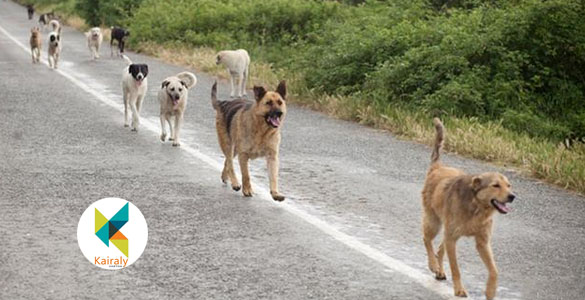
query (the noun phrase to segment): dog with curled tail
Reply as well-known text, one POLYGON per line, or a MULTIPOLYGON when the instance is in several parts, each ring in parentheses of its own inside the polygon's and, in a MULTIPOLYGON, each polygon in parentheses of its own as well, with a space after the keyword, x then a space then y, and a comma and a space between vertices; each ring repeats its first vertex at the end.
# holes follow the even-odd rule
POLYGON ((165 142, 167 137, 166 128, 166 124, 168 123, 170 130, 170 135, 169 140, 173 142, 172 146, 180 146, 180 133, 183 122, 183 117, 187 106, 188 98, 188 91, 196 85, 197 79, 193 73, 189 72, 181 72, 174 76, 168 77, 162 82, 161 88, 158 93, 158 97, 160 105, 160 114, 161 130, 160 141, 165 142))
POLYGON ((510 182, 503 174, 492 172, 476 174, 467 174, 461 170, 444 165, 440 160, 440 153, 444 139, 444 127, 439 118, 433 120, 436 132, 430 167, 427 173, 422 194, 423 219, 422 224, 424 245, 427 251, 429 268, 438 280, 445 280, 446 276, 443 267, 443 259, 446 251, 452 274, 455 296, 467 297, 467 292, 463 286, 456 254, 456 243, 460 237, 470 236, 475 238, 476 248, 489 273, 485 294, 488 300, 495 297, 497 287, 498 271, 493 256, 491 245, 491 241, 494 213, 507 214, 511 209, 506 205, 510 203, 517 197, 512 191, 510 182), (443 240, 436 254, 433 248, 433 240, 443 228, 443 240))
POLYGON ((235 97, 236 95, 240 98, 247 95, 246 90, 246 82, 249 75, 249 70, 250 58, 247 51, 243 49, 237 50, 225 50, 218 53, 216 57, 216 64, 225 66, 230 75, 231 91, 231 98, 235 97), (237 78, 237 85, 234 89, 234 82, 237 78))
POLYGON ((57 69, 61 51, 61 41, 60 34, 57 34, 59 33, 54 31, 49 34, 48 59, 49 67, 52 68, 57 69))

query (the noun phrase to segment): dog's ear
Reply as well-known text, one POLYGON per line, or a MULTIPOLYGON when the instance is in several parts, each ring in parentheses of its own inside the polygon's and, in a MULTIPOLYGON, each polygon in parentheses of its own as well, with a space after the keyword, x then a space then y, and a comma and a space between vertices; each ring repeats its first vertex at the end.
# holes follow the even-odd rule
POLYGON ((476 191, 480 190, 482 185, 482 181, 481 177, 478 176, 474 176, 472 179, 472 181, 471 186, 474 191, 476 191))
POLYGON ((167 80, 164 80, 162 83, 162 84, 161 88, 165 88, 171 83, 167 80))
POLYGON ((253 90, 254 90, 255 97, 256 101, 260 101, 264 96, 266 93, 266 91, 264 87, 260 86, 254 86, 253 90))
POLYGON ((286 82, 285 80, 281 80, 276 90, 277 93, 281 95, 282 99, 285 100, 286 98, 286 82))
POLYGON ((188 88, 187 84, 182 80, 179 82, 186 88, 188 88))

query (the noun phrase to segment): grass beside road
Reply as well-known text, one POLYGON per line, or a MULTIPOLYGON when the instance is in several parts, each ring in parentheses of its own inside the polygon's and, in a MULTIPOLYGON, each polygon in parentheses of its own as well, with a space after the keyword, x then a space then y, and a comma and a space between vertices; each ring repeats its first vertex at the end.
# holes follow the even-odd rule
MULTIPOLYGON (((501 166, 512 167, 523 173, 570 190, 585 194, 585 145, 579 143, 568 150, 562 143, 557 144, 546 139, 533 137, 504 128, 500 122, 480 121, 474 118, 449 118, 443 120, 447 130, 445 150, 468 157, 484 160, 501 166)), ((417 111, 403 107, 388 104, 378 105, 358 95, 341 96, 316 93, 304 86, 300 74, 292 74, 288 70, 279 69, 268 63, 253 60, 249 85, 262 84, 275 87, 279 79, 286 79, 293 93, 290 98, 292 102, 323 112, 335 117, 386 130, 407 139, 430 145, 433 141, 434 131, 429 117, 417 111)), ((137 44, 133 50, 154 56, 167 62, 188 67, 223 78, 228 76, 225 70, 215 65, 215 49, 202 47, 195 48, 176 43, 159 44, 151 42, 137 44)), ((85 32, 88 27, 82 19, 75 15, 64 13, 65 23, 85 32)), ((110 37, 106 32, 105 37, 110 37)))

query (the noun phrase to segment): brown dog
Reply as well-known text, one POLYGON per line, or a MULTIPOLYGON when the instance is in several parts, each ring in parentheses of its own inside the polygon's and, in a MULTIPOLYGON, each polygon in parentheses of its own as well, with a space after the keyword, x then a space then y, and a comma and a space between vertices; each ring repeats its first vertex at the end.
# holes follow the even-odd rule
POLYGON ((428 264, 431 271, 435 273, 436 278, 440 280, 446 279, 443 267, 443 258, 446 249, 450 264, 456 296, 466 297, 467 293, 462 284, 456 254, 456 241, 463 236, 475 236, 477 250, 489 273, 486 291, 487 300, 494 298, 496 293, 498 272, 494 261, 490 243, 493 223, 492 216, 497 211, 502 214, 509 213, 509 208, 505 205, 512 202, 515 198, 508 180, 505 176, 499 173, 484 173, 477 175, 467 175, 463 171, 445 166, 439 160, 444 137, 444 126, 436 117, 433 121, 436 129, 436 138, 431 160, 431 165, 427 175, 422 193, 423 217, 423 237, 428 256, 428 264), (441 229, 442 224, 444 229, 443 240, 435 257, 432 241, 441 229))
POLYGON ((219 143, 225 157, 224 167, 221 178, 224 183, 229 179, 234 190, 239 191, 240 185, 233 170, 233 158, 237 155, 242 173, 243 189, 243 194, 248 197, 253 195, 248 168, 248 160, 266 156, 270 183, 270 192, 273 199, 277 201, 282 201, 286 198, 280 194, 278 190, 279 146, 281 138, 280 129, 286 115, 286 81, 281 81, 275 92, 266 91, 264 87, 254 86, 255 102, 244 99, 237 99, 230 101, 217 101, 217 82, 213 85, 211 93, 212 104, 216 112, 216 126, 219 143))
POLYGON ((34 26, 31 30, 30 45, 31 49, 32 61, 34 63, 36 63, 40 61, 41 51, 41 44, 42 46, 40 28, 34 26))

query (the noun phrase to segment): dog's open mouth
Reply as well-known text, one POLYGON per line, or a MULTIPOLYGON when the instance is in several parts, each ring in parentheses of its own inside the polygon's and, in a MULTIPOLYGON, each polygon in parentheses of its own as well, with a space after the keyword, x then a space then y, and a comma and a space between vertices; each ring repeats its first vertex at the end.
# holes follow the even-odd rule
POLYGON ((270 111, 265 117, 265 119, 268 125, 274 128, 278 128, 280 126, 281 122, 280 117, 281 119, 282 113, 281 111, 270 111))
POLYGON ((492 205, 497 209, 499 213, 503 214, 507 214, 510 210, 511 209, 506 206, 506 203, 502 203, 496 200, 497 199, 492 199, 491 201, 492 205))
POLYGON ((175 109, 178 107, 179 103, 179 99, 174 99, 173 97, 172 101, 174 110, 175 109))
POLYGON ((141 86, 142 82, 142 78, 141 80, 136 80, 136 84, 137 86, 141 86))

